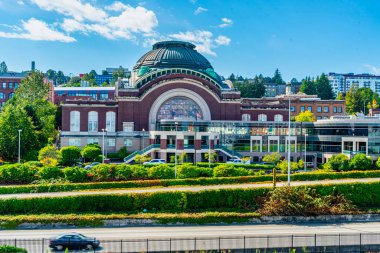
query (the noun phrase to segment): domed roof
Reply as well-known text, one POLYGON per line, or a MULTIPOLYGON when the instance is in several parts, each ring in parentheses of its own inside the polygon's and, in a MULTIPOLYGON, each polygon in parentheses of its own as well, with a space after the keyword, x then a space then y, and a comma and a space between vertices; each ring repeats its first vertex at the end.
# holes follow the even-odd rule
POLYGON ((176 41, 162 41, 164 42, 159 42, 153 45, 153 49, 145 54, 139 59, 133 69, 137 69, 143 66, 151 68, 171 68, 175 67, 180 68, 201 69, 204 70, 208 69, 212 69, 212 67, 208 60, 202 55, 195 50, 195 45, 188 42, 176 41))

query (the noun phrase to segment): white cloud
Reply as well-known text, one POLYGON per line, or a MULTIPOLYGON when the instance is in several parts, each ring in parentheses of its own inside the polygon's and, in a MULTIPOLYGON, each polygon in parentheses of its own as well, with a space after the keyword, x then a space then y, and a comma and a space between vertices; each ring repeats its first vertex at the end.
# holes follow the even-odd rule
POLYGON ((219 36, 215 39, 213 39, 213 35, 210 31, 205 31, 199 30, 192 32, 191 31, 176 33, 178 34, 170 34, 168 38, 182 40, 190 42, 196 45, 196 49, 198 52, 210 55, 216 56, 216 54, 213 50, 213 48, 215 48, 221 45, 228 45, 231 41, 228 37, 224 36, 219 36))
POLYGON ((113 11, 121 11, 126 9, 127 7, 128 6, 119 1, 116 1, 114 2, 110 5, 105 7, 106 10, 113 11))
POLYGON ((229 45, 231 41, 231 39, 225 36, 221 35, 220 35, 215 39, 215 43, 218 45, 229 45))
POLYGON ((202 7, 198 7, 194 12, 195 15, 197 15, 203 12, 207 12, 209 10, 207 9, 202 7))
POLYGON ((368 68, 372 74, 380 75, 380 67, 377 67, 370 64, 364 64, 364 67, 368 68))
POLYGON ((221 19, 223 23, 218 26, 221 27, 221 28, 231 26, 233 23, 234 22, 230 19, 226 18, 223 18, 221 19))
POLYGON ((22 25, 21 32, 0 32, 0 37, 8 38, 12 38, 25 39, 39 41, 54 41, 67 42, 65 43, 72 42, 76 42, 75 38, 66 35, 60 32, 49 27, 47 23, 42 21, 32 18, 27 21, 22 21, 22 25))
POLYGON ((17 0, 17 4, 21 5, 25 5, 24 1, 22 0, 17 0))
POLYGON ((83 3, 79 0, 63 0, 65 1, 59 0, 30 0, 34 3, 40 8, 47 11, 54 11, 73 18, 79 21, 87 20, 92 21, 102 21, 109 15, 101 9, 95 7, 88 3, 83 3))

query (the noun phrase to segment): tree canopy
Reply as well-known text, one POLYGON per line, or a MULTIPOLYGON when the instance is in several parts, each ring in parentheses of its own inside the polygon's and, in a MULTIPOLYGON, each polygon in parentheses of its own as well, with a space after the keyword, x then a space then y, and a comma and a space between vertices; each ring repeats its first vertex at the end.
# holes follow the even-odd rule
POLYGON ((335 95, 333 91, 332 87, 327 77, 323 72, 320 77, 319 75, 315 80, 308 77, 302 80, 302 85, 301 83, 300 91, 308 95, 316 95, 320 98, 325 100, 334 99, 335 95))
POLYGON ((272 79, 272 83, 278 84, 282 84, 285 83, 283 79, 282 78, 281 74, 278 68, 275 71, 274 75, 272 79))
POLYGON ((261 76, 255 76, 253 80, 253 81, 246 79, 242 82, 235 82, 234 85, 241 93, 241 96, 245 98, 260 98, 264 96, 265 94, 265 82, 264 78, 260 75, 261 76))
POLYGON ((8 71, 8 69, 6 64, 3 60, 0 64, 0 74, 7 73, 8 71))
POLYGON ((303 112, 301 112, 296 116, 295 117, 295 121, 298 122, 314 122, 315 120, 315 116, 311 111, 307 110, 303 112))

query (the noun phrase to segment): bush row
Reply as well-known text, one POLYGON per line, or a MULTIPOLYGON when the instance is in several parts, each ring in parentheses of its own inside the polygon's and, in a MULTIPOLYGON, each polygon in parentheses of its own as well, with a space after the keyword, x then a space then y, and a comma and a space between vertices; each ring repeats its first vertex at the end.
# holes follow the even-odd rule
MULTIPOLYGON (((60 192, 86 190, 99 189, 132 188, 152 187, 157 186, 161 187, 176 186, 207 185, 230 184, 234 184, 251 183, 272 181, 272 175, 262 175, 258 176, 221 177, 211 178, 204 177, 200 178, 174 179, 142 180, 107 182, 72 183, 66 182, 52 182, 48 181, 45 183, 25 185, 0 187, 0 194, 32 193, 43 192, 60 192)), ((351 171, 349 172, 313 172, 292 174, 290 178, 294 181, 312 181, 329 179, 360 178, 375 178, 380 177, 380 171, 351 171)), ((277 181, 287 181, 287 175, 277 175, 277 181)))
MULTIPOLYGON (((194 192, 186 191, 164 192, 135 193, 123 194, 91 195, 50 197, 37 197, 21 199, 0 199, 0 214, 23 214, 56 213, 91 212, 129 212, 140 211, 144 209, 159 211, 184 211, 201 210, 217 208, 229 208, 251 210, 256 210, 259 202, 262 197, 266 196, 271 189, 270 187, 260 187, 262 188, 232 189, 220 189, 206 190, 194 192)), ((317 193, 325 196, 338 193, 343 195, 355 205, 359 207, 378 207, 380 202, 380 182, 375 182, 371 183, 357 183, 316 185, 308 187, 316 190, 317 193)))

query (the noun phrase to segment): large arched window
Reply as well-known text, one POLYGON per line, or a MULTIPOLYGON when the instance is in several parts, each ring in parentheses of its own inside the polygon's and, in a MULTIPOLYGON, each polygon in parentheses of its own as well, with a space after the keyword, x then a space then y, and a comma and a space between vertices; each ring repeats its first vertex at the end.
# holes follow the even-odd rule
POLYGON ((91 132, 97 132, 98 130, 98 113, 94 111, 90 111, 88 114, 88 131, 91 132))
POLYGON ((258 117, 258 121, 267 121, 267 115, 265 114, 259 114, 258 117))
POLYGON ((106 128, 108 132, 115 132, 115 122, 116 116, 115 112, 112 112, 110 111, 106 113, 106 128))
POLYGON ((283 120, 283 115, 279 114, 276 114, 274 117, 274 121, 278 122, 282 122, 283 120))
POLYGON ((70 114, 70 131, 75 132, 79 132, 80 130, 80 112, 78 111, 71 111, 70 114))
POLYGON ((184 97, 173 97, 164 102, 159 109, 157 115, 157 121, 164 119, 185 119, 192 120, 203 119, 202 111, 198 104, 191 99, 184 97))
POLYGON ((243 114, 242 117, 242 121, 251 121, 251 117, 250 114, 243 114))

